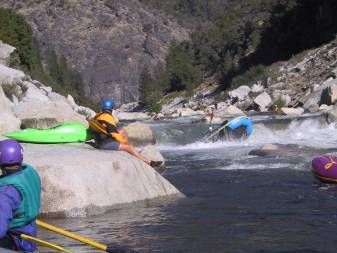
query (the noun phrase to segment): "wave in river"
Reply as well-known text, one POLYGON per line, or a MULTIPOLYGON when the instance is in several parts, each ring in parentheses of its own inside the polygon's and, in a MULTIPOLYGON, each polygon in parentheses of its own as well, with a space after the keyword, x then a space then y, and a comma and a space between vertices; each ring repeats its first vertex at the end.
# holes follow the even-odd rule
POLYGON ((196 139, 197 131, 201 131, 205 132, 205 129, 200 130, 200 126, 194 126, 192 125, 186 126, 184 130, 180 125, 178 130, 173 126, 171 126, 167 129, 161 129, 158 146, 159 149, 163 150, 180 149, 178 150, 205 149, 213 149, 233 147, 251 146, 256 147, 267 143, 296 144, 314 147, 317 148, 333 148, 337 146, 337 131, 335 123, 329 125, 316 119, 309 119, 305 120, 295 120, 286 124, 274 123, 272 122, 267 124, 263 123, 254 124, 254 132, 247 140, 241 141, 225 141, 213 143, 204 143, 199 141, 200 139, 196 139), (190 134, 190 142, 186 141, 189 137, 190 134), (183 139, 185 143, 181 143, 183 139))

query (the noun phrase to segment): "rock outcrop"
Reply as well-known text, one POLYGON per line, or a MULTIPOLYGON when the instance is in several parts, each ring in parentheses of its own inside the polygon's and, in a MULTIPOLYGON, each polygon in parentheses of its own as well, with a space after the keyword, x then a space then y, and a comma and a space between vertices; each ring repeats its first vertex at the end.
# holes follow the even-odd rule
POLYGON ((150 116, 145 113, 139 112, 132 112, 134 113, 128 112, 117 111, 113 114, 118 118, 119 121, 130 121, 145 120, 150 119, 150 116))
POLYGON ((265 92, 263 92, 254 99, 254 103, 256 103, 259 107, 260 111, 265 111, 267 108, 268 107, 272 104, 272 100, 270 96, 265 92))
POLYGON ((258 149, 254 149, 249 152, 249 155, 264 156, 278 156, 291 157, 295 157, 299 155, 297 154, 306 155, 322 155, 327 153, 328 152, 336 152, 336 149, 331 149, 327 151, 327 149, 316 149, 311 147, 303 146, 295 144, 280 144, 274 143, 276 144, 266 144, 262 146, 262 147, 258 149))
POLYGON ((155 146, 151 145, 148 145, 144 147, 144 148, 141 152, 142 155, 150 159, 150 160, 157 161, 161 161, 163 162, 161 166, 155 167, 154 169, 159 172, 163 172, 165 169, 165 160, 161 153, 157 150, 155 146))
POLYGON ((300 107, 296 108, 281 108, 280 111, 284 114, 290 116, 299 116, 303 114, 304 113, 304 109, 300 107))
POLYGON ((223 117, 235 115, 238 116, 244 116, 245 114, 244 112, 239 109, 235 106, 230 106, 222 109, 216 110, 214 112, 214 116, 217 117, 223 117))
POLYGON ((176 112, 179 116, 184 117, 199 115, 205 114, 201 111, 195 111, 189 108, 178 108, 176 112))
POLYGON ((9 132, 16 131, 20 128, 21 122, 14 114, 14 112, 12 108, 13 106, 11 102, 5 95, 0 85, 0 119, 1 117, 0 124, 0 133, 3 132, 9 132))
POLYGON ((42 179, 42 206, 41 213, 47 215, 76 216, 84 216, 94 214, 112 207, 129 204, 139 201, 155 198, 166 197, 172 195, 183 196, 178 190, 152 168, 143 162, 127 153, 118 151, 107 151, 97 150, 86 144, 49 145, 23 144, 25 152, 25 161, 35 167, 38 171, 42 179))
POLYGON ((135 123, 131 123, 125 127, 125 129, 128 135, 129 141, 132 145, 139 146, 144 146, 150 144, 155 144, 156 140, 156 139, 152 132, 150 128, 147 124, 139 122, 133 122, 135 123))
POLYGON ((9 66, 10 62, 10 56, 13 51, 14 53, 15 47, 5 44, 1 41, 0 42, 0 64, 7 66, 9 66))
MULTIPOLYGON (((0 134, 18 130, 21 128, 44 128, 53 127, 60 124, 68 122, 78 122, 87 125, 86 117, 92 116, 94 112, 88 108, 77 105, 70 97, 66 98, 52 91, 52 89, 37 81, 33 80, 23 72, 0 64, 0 115, 2 119, 0 125, 0 134)), ((0 46, 0 52, 10 46, 2 43, 0 46)))
POLYGON ((171 42, 175 41, 179 42, 188 39, 188 32, 174 21, 137 0, 121 1, 108 0, 104 1, 81 1, 77 0, 67 1, 27 1, 21 0, 17 1, 5 0, 0 2, 0 7, 13 8, 25 17, 32 28, 35 40, 39 43, 39 50, 43 55, 46 49, 53 48, 58 56, 63 55, 68 61, 70 66, 80 72, 86 85, 86 94, 97 101, 107 97, 113 97, 118 104, 138 100, 138 84, 140 75, 145 67, 152 73, 157 66, 163 66, 166 55, 171 42))

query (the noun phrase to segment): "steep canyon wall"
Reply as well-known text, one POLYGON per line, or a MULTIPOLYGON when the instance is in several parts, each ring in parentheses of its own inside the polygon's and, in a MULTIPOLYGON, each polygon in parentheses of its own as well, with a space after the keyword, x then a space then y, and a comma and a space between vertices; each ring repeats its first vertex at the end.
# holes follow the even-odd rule
POLYGON ((106 97, 111 97, 116 100, 117 104, 138 100, 138 90, 139 76, 145 67, 153 73, 156 67, 164 65, 166 54, 171 43, 188 39, 188 31, 170 19, 136 0, 120 1, 105 0, 107 1, 89 0, 81 1, 77 0, 59 1, 23 1, 5 0, 0 2, 0 7, 11 8, 24 16, 32 28, 34 37, 39 47, 42 57, 48 48, 54 49, 58 56, 64 55, 70 66, 81 74, 85 84, 85 93, 96 101, 106 97))

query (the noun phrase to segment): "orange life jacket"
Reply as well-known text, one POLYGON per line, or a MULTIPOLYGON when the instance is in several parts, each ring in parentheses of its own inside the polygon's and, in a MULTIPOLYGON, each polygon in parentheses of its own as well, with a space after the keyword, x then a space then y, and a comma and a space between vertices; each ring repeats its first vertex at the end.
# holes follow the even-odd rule
POLYGON ((105 134, 106 135, 112 138, 121 143, 125 144, 126 142, 122 135, 119 134, 117 130, 115 131, 117 132, 108 132, 108 125, 113 125, 116 129, 116 121, 112 115, 107 112, 103 112, 99 113, 93 118, 89 120, 88 121, 90 129, 91 129, 96 132, 105 134))

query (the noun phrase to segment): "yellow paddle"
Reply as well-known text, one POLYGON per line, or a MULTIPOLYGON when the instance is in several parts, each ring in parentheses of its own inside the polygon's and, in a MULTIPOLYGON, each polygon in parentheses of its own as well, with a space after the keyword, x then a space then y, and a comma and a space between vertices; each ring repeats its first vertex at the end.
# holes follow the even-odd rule
POLYGON ((62 252, 68 253, 72 253, 71 252, 67 250, 62 247, 52 243, 47 242, 38 238, 33 237, 25 234, 14 232, 12 232, 10 233, 18 236, 23 239, 31 241, 42 246, 48 247, 48 248, 62 252))
POLYGON ((84 243, 92 246, 103 251, 105 251, 109 253, 136 253, 136 251, 129 249, 105 245, 100 243, 78 235, 47 223, 37 219, 36 224, 40 227, 54 232, 65 236, 84 243))
POLYGON ((229 122, 228 123, 224 125, 218 129, 205 139, 207 140, 205 141, 209 141, 215 136, 222 130, 226 128, 228 126, 229 122))

